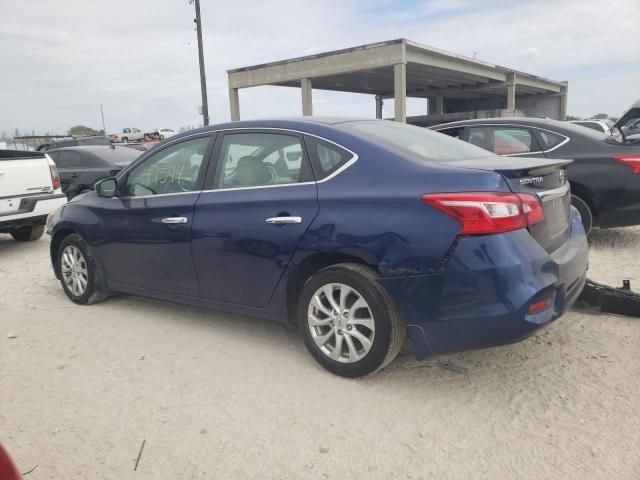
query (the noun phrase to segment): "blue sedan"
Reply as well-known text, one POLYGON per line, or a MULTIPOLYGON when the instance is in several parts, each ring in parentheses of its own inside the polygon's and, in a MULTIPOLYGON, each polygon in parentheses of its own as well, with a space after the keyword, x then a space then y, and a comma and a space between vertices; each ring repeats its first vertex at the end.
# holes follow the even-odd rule
POLYGON ((159 144, 113 178, 98 182, 94 191, 79 195, 52 215, 48 221, 53 269, 67 296, 77 304, 91 304, 122 292, 296 323, 312 356, 327 370, 346 377, 362 376, 380 369, 395 359, 407 336, 417 357, 517 341, 561 316, 574 303, 584 284, 589 252, 583 227, 571 207, 566 171, 569 161, 525 158, 503 158, 472 145, 417 127, 387 121, 326 118, 235 122, 190 131, 159 144))

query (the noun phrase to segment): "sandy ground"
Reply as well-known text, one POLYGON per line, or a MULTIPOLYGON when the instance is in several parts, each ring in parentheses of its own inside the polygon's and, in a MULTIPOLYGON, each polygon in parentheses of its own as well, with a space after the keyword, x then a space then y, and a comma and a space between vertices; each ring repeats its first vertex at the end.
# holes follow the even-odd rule
MULTIPOLYGON (((273 479, 445 478, 450 479, 640 479, 640 320, 577 309, 522 343, 436 358, 420 364, 409 356, 400 357, 383 372, 360 380, 343 380, 324 371, 309 357, 298 335, 274 323, 123 295, 87 308, 71 304, 52 275, 48 259, 48 238, 27 245, 14 242, 7 236, 0 236, 0 440, 6 445, 23 472, 36 468, 25 479, 273 479), (145 441, 136 472, 133 466, 145 441)), ((596 232, 592 239, 591 276, 598 281, 620 284, 622 278, 631 278, 640 291, 640 228, 596 232)))

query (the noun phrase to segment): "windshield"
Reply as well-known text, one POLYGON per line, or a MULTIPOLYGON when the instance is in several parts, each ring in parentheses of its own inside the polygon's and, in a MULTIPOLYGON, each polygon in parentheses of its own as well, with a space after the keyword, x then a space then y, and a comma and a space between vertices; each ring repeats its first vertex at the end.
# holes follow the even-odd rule
POLYGON ((384 120, 372 120, 352 122, 341 124, 348 130, 357 135, 382 144, 395 150, 399 150, 430 160, 446 160, 480 158, 494 155, 481 148, 440 133, 420 127, 384 120))

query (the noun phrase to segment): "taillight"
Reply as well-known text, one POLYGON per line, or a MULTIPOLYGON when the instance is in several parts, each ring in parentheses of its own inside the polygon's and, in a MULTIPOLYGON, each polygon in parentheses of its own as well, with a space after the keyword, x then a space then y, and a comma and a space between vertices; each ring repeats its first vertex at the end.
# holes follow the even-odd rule
POLYGON ((640 174, 640 154, 619 154, 612 156, 613 160, 617 161, 623 164, 632 168, 634 174, 640 174))
POLYGON ((544 219, 544 215, 541 204, 534 195, 496 192, 465 192, 461 193, 449 193, 425 194, 421 196, 421 200, 426 203, 458 220, 461 224, 460 234, 484 234, 504 232, 521 228, 535 224, 544 219))
POLYGON ((49 164, 50 173, 54 190, 55 190, 59 189, 61 185, 60 180, 57 169, 55 164, 51 163, 52 164, 49 164))

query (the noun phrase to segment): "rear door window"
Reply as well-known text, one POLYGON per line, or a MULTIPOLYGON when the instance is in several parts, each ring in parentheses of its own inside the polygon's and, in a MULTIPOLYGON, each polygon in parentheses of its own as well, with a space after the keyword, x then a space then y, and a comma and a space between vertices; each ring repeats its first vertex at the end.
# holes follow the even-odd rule
POLYGON ((485 149, 493 152, 499 155, 514 155, 541 152, 535 139, 528 128, 504 126, 483 126, 473 127, 469 127, 468 142, 485 149))
POLYGON ((212 185, 206 188, 221 189, 256 187, 264 187, 300 183, 312 180, 312 175, 303 153, 301 137, 294 134, 266 133, 257 132, 255 133, 228 133, 223 136, 219 154, 216 175, 212 185))
POLYGON ((57 155, 57 160, 55 160, 56 166, 61 169, 70 169, 75 170, 79 169, 88 168, 88 166, 83 157, 79 152, 71 151, 58 151, 56 157, 57 155))

